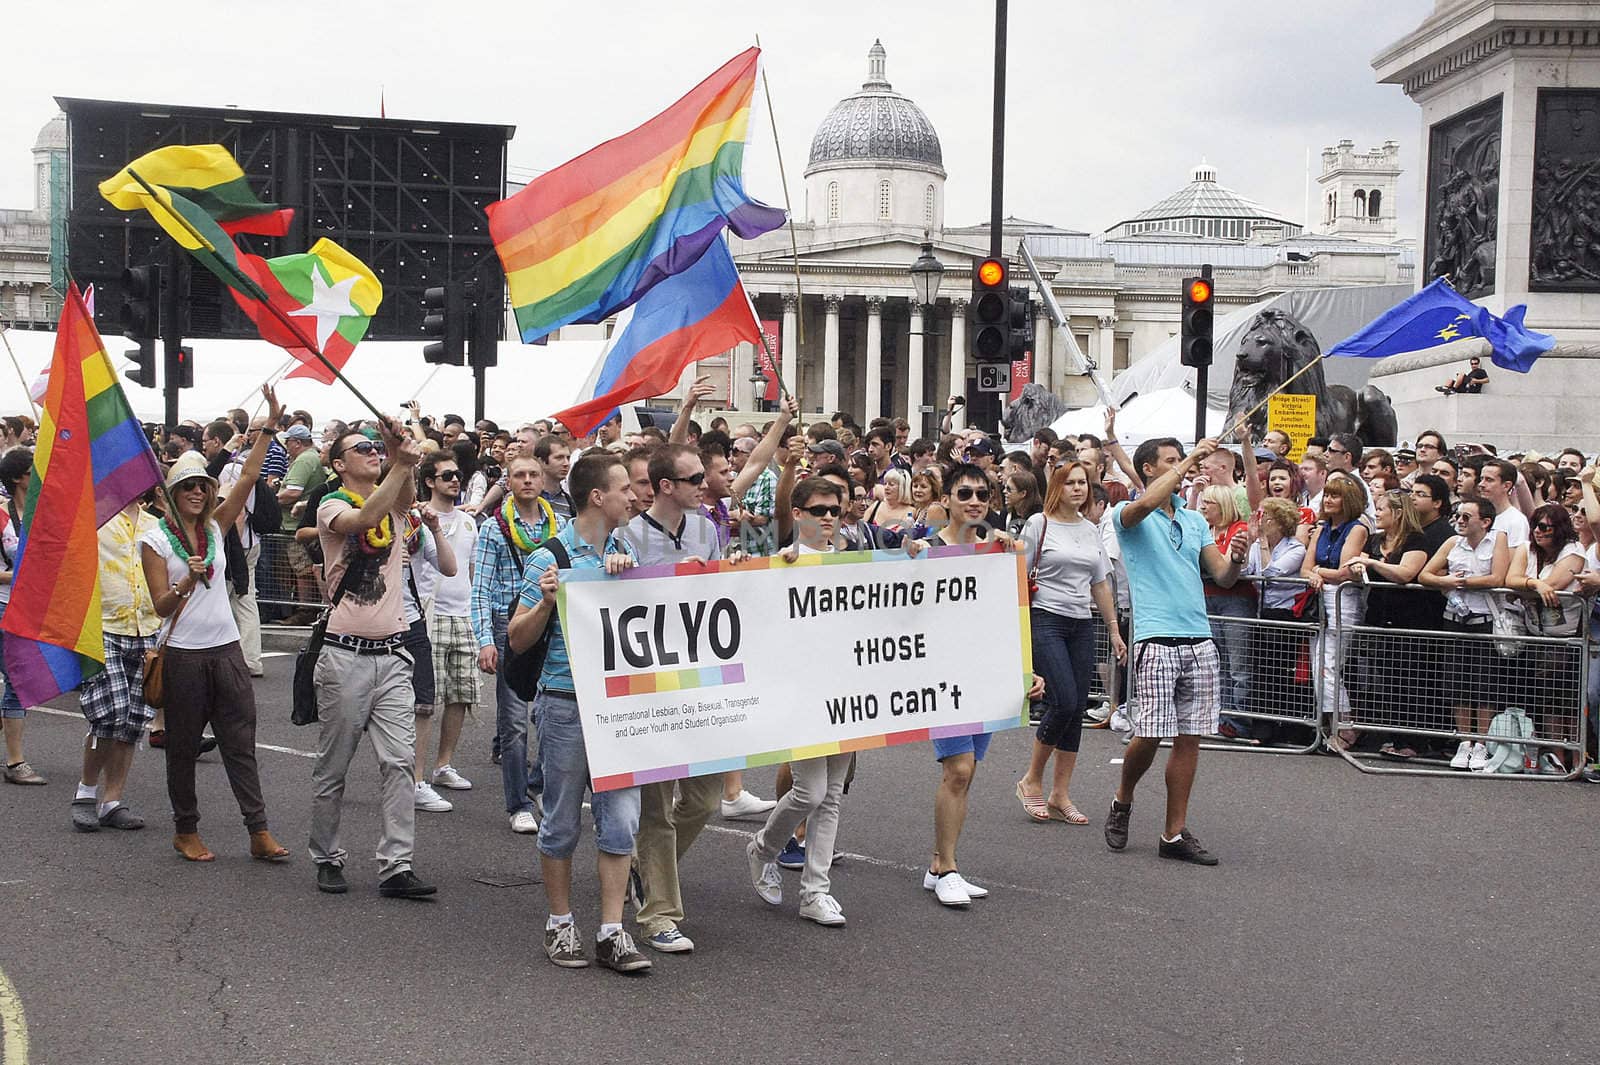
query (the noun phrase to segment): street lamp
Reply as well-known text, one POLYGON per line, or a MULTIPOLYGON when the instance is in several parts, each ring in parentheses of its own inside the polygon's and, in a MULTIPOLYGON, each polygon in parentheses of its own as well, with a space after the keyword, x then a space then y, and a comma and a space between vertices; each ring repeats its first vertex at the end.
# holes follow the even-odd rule
POLYGON ((921 246, 921 254, 910 268, 913 285, 919 304, 925 307, 931 306, 935 301, 945 267, 932 254, 932 242, 924 242, 921 246))

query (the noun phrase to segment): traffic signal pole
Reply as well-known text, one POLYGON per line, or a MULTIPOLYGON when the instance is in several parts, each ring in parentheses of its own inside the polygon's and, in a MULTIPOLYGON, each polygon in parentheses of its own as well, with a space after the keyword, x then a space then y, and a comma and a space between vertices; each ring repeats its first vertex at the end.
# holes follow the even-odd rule
POLYGON ((180 280, 184 253, 176 242, 167 242, 167 265, 162 272, 163 286, 159 295, 161 309, 160 322, 163 356, 164 424, 169 428, 179 424, 179 397, 181 370, 180 366, 183 326, 181 317, 180 280))
POLYGON ((1003 186, 1004 164, 1007 26, 1008 0, 995 0, 995 31, 992 151, 990 256, 996 258, 1002 257, 1003 229, 1003 186))

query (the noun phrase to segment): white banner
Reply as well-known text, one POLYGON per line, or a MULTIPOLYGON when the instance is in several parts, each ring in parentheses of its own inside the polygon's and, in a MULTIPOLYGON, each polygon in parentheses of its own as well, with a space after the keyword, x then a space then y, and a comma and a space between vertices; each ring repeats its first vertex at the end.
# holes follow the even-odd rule
POLYGON ((987 546, 937 548, 915 561, 898 552, 808 555, 791 565, 776 558, 636 570, 617 580, 593 571, 564 572, 558 606, 567 641, 595 791, 941 737, 989 732, 1026 725, 1031 662, 1024 560, 1014 552, 987 546))

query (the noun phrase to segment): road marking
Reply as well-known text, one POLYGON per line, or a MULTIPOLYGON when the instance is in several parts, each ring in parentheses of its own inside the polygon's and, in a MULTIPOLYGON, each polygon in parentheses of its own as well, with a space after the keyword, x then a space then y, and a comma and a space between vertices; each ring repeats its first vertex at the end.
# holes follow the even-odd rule
POLYGON ((260 657, 264 659, 269 658, 284 657, 289 656, 292 652, 274 651, 262 651, 260 657))
POLYGON ((7 1065, 27 1065, 29 1054, 28 1030, 20 997, 4 972, 0 969, 0 1056, 7 1065))
MULTIPOLYGON (((291 747, 257 742, 256 746, 258 750, 263 750, 286 754, 307 759, 316 759, 316 752, 303 750, 291 747)), ((46 707, 35 707, 30 709, 30 713, 40 713, 79 721, 83 720, 81 713, 46 707)))

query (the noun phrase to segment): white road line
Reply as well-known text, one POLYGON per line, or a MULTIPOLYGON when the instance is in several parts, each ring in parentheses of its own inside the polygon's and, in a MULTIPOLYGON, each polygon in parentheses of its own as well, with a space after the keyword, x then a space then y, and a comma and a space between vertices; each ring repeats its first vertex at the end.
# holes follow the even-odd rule
MULTIPOLYGON (((256 746, 258 750, 265 750, 310 759, 317 758, 316 752, 303 750, 296 748, 258 742, 256 746)), ((82 713, 46 707, 35 707, 30 709, 29 713, 40 713, 83 722, 82 713)))
POLYGON ((29 1040, 26 1019, 20 997, 4 972, 0 970, 0 1058, 8 1065, 27 1065, 29 1058, 29 1040))

